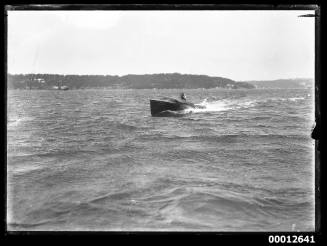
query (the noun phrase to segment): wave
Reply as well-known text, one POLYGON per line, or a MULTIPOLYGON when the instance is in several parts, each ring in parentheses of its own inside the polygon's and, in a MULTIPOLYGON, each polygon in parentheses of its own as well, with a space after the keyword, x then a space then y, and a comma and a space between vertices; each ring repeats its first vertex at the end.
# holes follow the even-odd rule
MULTIPOLYGON (((140 127, 133 125, 129 123, 126 123, 126 120, 122 121, 124 122, 109 120, 105 118, 104 119, 100 117, 100 122, 105 122, 105 127, 109 129, 128 131, 133 131, 139 129, 140 127)), ((92 125, 93 124, 89 125, 92 126, 92 125)))
POLYGON ((9 127, 15 127, 19 125, 19 123, 21 123, 23 121, 22 118, 15 118, 17 119, 8 120, 7 125, 9 127))
POLYGON ((13 127, 17 127, 18 126, 24 122, 29 121, 31 121, 35 118, 31 117, 12 117, 14 118, 9 118, 7 121, 7 127, 9 128, 13 127))
POLYGON ((271 98, 258 100, 258 103, 268 104, 272 103, 287 102, 294 102, 301 101, 307 99, 304 97, 294 97, 286 98, 278 97, 274 97, 276 98, 271 98))
POLYGON ((16 175, 21 175, 32 172, 37 171, 44 169, 46 168, 39 164, 28 163, 30 164, 20 165, 15 165, 15 167, 8 167, 8 171, 14 171, 12 172, 16 175))
MULTIPOLYGON (((43 221, 28 223, 20 222, 16 222, 8 223, 8 229, 13 228, 11 229, 18 230, 19 230, 20 227, 22 231, 25 228, 32 229, 34 227, 43 226, 45 225, 54 223, 54 221, 52 220, 43 220, 43 221)), ((59 222, 58 220, 57 223, 59 222)))
POLYGON ((295 98, 290 98, 287 100, 292 101, 296 101, 303 100, 306 98, 302 97, 293 97, 295 98))
MULTIPOLYGON (((291 217, 290 213, 296 211, 299 213, 311 210, 311 202, 292 201, 291 198, 286 199, 273 197, 252 197, 239 194, 225 193, 218 192, 216 193, 193 188, 188 190, 183 196, 168 204, 160 210, 161 215, 173 223, 194 223, 194 229, 207 229, 202 226, 204 225, 208 226, 215 230, 229 230, 229 228, 236 230, 260 230, 260 226, 269 227, 273 227, 273 224, 269 225, 268 221, 272 222, 276 219, 283 219, 286 215, 291 217), (247 221, 248 226, 244 228, 236 221, 247 221), (251 221, 256 217, 256 222, 251 226, 251 221), (260 221, 265 224, 263 226, 260 221), (271 218, 269 221, 267 218, 271 218)), ((291 228, 291 222, 287 227, 291 228)))
POLYGON ((210 154, 207 149, 200 150, 184 149, 186 150, 181 149, 180 150, 164 151, 166 152, 157 153, 157 156, 161 158, 159 159, 173 161, 177 160, 189 163, 198 163, 207 162, 211 163, 215 160, 210 154))

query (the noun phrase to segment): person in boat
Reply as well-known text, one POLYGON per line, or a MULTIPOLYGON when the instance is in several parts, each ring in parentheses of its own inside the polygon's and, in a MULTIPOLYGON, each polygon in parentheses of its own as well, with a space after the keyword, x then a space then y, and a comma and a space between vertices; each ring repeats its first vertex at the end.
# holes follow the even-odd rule
POLYGON ((181 93, 180 95, 180 99, 185 102, 186 102, 186 97, 184 93, 181 93))

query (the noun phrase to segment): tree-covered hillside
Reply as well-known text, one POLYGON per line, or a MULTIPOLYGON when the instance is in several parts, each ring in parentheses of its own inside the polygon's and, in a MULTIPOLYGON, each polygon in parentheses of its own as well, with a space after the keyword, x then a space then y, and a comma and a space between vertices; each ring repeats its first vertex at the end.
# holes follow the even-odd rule
POLYGON ((7 84, 9 89, 51 89, 59 84, 63 86, 67 86, 71 89, 96 88, 114 88, 137 89, 148 89, 155 88, 159 89, 166 88, 227 88, 233 89, 244 88, 251 89, 255 86, 245 82, 236 82, 230 79, 219 77, 212 77, 204 75, 194 75, 174 73, 166 74, 160 74, 138 75, 113 76, 109 75, 69 75, 47 74, 30 74, 8 75, 8 82, 7 84))

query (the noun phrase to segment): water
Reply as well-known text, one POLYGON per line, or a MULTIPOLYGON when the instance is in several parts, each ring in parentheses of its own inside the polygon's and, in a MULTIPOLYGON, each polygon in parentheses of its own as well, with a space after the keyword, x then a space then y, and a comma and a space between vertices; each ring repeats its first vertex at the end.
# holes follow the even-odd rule
POLYGON ((314 231, 314 141, 309 137, 314 124, 313 91, 306 89, 233 90, 203 89, 184 90, 189 100, 195 103, 206 106, 182 117, 150 117, 149 99, 161 96, 177 97, 181 90, 90 90, 56 91, 8 90, 7 156, 7 225, 10 230, 59 230, 198 231, 314 231))

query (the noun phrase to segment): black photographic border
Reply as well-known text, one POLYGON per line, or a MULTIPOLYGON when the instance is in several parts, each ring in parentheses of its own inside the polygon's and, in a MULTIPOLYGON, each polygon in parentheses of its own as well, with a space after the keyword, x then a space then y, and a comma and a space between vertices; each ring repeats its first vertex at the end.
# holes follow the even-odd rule
MULTIPOLYGON (((78 236, 78 242, 82 242, 87 238, 87 242, 93 242, 94 237, 97 236, 104 239, 108 236, 122 237, 134 240, 144 236, 154 239, 153 243, 157 243, 158 236, 173 236, 174 239, 178 238, 183 240, 188 239, 184 242, 204 243, 202 239, 208 239, 212 240, 216 243, 229 243, 248 244, 259 243, 262 245, 268 244, 268 235, 292 235, 314 236, 316 244, 322 243, 323 237, 324 222, 322 221, 326 215, 324 211, 324 203, 322 194, 325 189, 323 186, 322 177, 324 169, 323 164, 323 149, 325 143, 323 138, 324 130, 322 126, 324 119, 322 107, 323 93, 324 88, 322 81, 326 78, 322 73, 322 64, 324 51, 322 44, 326 42, 322 34, 322 26, 325 21, 326 16, 321 16, 322 12, 322 4, 315 3, 299 4, 291 4, 286 4, 11 4, 3 5, 4 23, 3 22, 4 31, 3 44, 4 52, 3 56, 4 62, 4 74, 2 83, 4 112, 3 113, 4 119, 1 137, 4 152, 3 159, 4 208, 3 233, 6 239, 15 240, 18 238, 24 242, 27 237, 35 239, 36 236, 44 242, 48 240, 43 237, 45 236, 70 238, 70 244, 78 236), (315 141, 315 228, 315 232, 292 232, 290 231, 280 232, 206 232, 190 231, 186 232, 166 231, 162 232, 158 231, 124 231, 120 232, 112 231, 18 231, 7 231, 6 214, 7 184, 6 170, 7 158, 6 148, 7 144, 6 140, 7 122, 6 114, 7 106, 7 20, 7 11, 14 11, 25 10, 129 10, 158 10, 162 11, 167 10, 273 10, 315 10, 315 15, 299 16, 305 18, 315 18, 315 115, 316 125, 312 132, 312 137, 315 141)), ((111 241, 103 241, 106 244, 111 241)))

